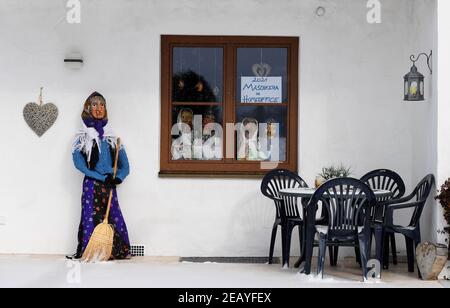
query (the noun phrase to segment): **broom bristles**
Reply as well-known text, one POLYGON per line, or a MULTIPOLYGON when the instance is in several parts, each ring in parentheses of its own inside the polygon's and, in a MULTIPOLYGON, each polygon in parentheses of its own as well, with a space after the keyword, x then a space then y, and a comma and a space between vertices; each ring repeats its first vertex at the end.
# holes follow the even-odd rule
POLYGON ((111 258, 113 243, 114 230, 112 226, 106 223, 101 223, 95 228, 88 244, 82 257, 82 260, 86 262, 92 262, 107 261, 111 258))

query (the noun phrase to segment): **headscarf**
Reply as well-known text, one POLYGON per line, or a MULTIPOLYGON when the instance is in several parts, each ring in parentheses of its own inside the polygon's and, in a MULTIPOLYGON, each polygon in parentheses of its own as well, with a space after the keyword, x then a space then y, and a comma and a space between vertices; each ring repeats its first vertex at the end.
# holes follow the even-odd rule
POLYGON ((100 138, 103 138, 104 132, 104 128, 108 122, 108 119, 106 105, 106 101, 104 97, 99 92, 93 92, 87 99, 84 104, 83 112, 81 116, 83 121, 87 127, 91 127, 95 128, 98 133, 100 138), (99 101, 105 103, 105 117, 102 119, 96 119, 92 116, 90 108, 91 108, 91 104, 96 101, 99 101))

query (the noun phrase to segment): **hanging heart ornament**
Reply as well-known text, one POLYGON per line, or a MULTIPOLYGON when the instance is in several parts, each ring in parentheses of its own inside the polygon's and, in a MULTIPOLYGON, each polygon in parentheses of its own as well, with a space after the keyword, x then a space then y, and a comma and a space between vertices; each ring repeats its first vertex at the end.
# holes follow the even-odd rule
POLYGON ((220 92, 220 88, 217 86, 216 85, 213 89, 213 93, 216 97, 220 92))
POLYGON ((260 77, 266 77, 270 74, 271 70, 272 69, 270 65, 265 63, 260 63, 262 64, 255 64, 252 66, 252 70, 255 76, 260 77))
POLYGON ((24 107, 23 111, 23 115, 26 122, 31 129, 40 137, 44 135, 54 124, 58 116, 58 108, 52 103, 43 104, 42 95, 43 88, 41 88, 39 99, 39 104, 35 103, 29 103, 24 107))

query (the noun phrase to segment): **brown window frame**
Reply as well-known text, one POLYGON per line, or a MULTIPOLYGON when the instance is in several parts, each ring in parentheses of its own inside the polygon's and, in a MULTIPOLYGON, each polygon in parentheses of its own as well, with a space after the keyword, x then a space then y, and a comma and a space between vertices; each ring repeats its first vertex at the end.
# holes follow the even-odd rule
MULTIPOLYGON (((299 74, 299 37, 238 36, 200 36, 178 35, 161 35, 161 125, 160 148, 160 176, 229 176, 233 177, 248 176, 260 176, 265 174, 270 170, 261 170, 259 161, 244 161, 225 157, 225 147, 227 140, 225 123, 236 123, 236 108, 239 103, 236 100, 236 80, 237 48, 256 47, 288 48, 288 93, 287 112, 286 161, 279 163, 277 168, 282 168, 297 172, 298 168, 298 138, 299 74), (223 114, 224 132, 223 140, 224 158, 220 161, 183 160, 175 161, 170 158, 172 118, 172 53, 174 47, 223 47, 224 71, 222 109, 223 114)), ((251 105, 271 105, 266 103, 256 104, 251 105)))

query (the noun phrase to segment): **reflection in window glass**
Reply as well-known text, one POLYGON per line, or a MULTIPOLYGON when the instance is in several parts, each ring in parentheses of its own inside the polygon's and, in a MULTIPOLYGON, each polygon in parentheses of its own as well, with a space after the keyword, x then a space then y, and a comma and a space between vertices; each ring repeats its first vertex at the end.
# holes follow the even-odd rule
POLYGON ((222 102, 223 92, 223 48, 205 48, 177 47, 173 49, 173 65, 172 88, 172 100, 175 102, 222 102))
POLYGON ((237 48, 237 96, 236 98, 237 102, 248 103, 286 103, 288 100, 288 56, 288 52, 287 48, 237 48), (263 78, 254 78, 256 77, 265 77, 263 78))
POLYGON ((278 106, 242 106, 237 109, 237 121, 243 125, 246 129, 238 129, 237 135, 236 146, 237 152, 236 157, 238 160, 261 161, 278 161, 282 162, 286 161, 287 141, 287 125, 286 121, 287 115, 287 107, 278 106))

